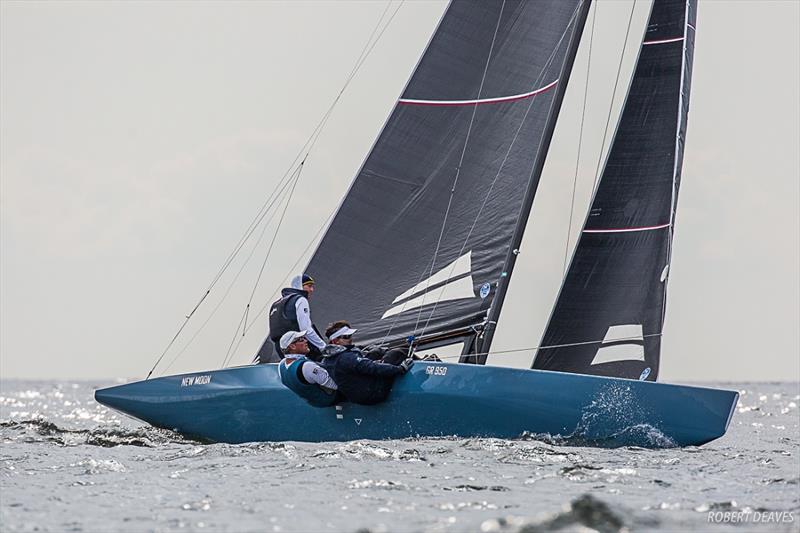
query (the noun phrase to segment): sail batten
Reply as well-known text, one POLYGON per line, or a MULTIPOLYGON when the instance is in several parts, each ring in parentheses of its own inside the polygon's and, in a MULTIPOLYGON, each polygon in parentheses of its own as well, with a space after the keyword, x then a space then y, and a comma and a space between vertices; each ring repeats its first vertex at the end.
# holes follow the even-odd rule
POLYGON ((658 374, 676 203, 680 185, 694 43, 688 28, 693 26, 695 18, 694 0, 654 0, 632 79, 606 162, 595 190, 587 218, 532 367, 540 369, 629 378, 655 380, 658 374), (638 338, 610 345, 606 341, 612 333, 624 327, 637 329, 638 338))

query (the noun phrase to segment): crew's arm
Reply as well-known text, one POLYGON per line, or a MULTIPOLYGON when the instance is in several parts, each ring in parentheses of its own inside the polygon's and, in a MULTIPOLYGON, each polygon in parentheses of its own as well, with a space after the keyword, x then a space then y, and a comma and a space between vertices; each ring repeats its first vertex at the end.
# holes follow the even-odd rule
POLYGON ((310 310, 308 300, 302 296, 297 299, 295 304, 297 320, 300 330, 304 330, 307 340, 321 351, 326 345, 316 332, 310 317, 310 310))
POLYGON ((348 353, 341 356, 338 364, 344 367, 343 370, 358 374, 385 377, 391 377, 400 375, 404 373, 404 369, 394 365, 372 361, 364 357, 360 357, 355 354, 348 353))
POLYGON ((310 361, 306 361, 302 367, 303 376, 308 383, 312 384, 316 384, 326 388, 335 390, 339 388, 326 370, 320 366, 310 361))

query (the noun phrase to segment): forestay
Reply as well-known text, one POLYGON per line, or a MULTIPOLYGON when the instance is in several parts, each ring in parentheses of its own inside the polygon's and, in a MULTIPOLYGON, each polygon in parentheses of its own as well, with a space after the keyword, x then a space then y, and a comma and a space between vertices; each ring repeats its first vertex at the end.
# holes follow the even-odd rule
POLYGON ((654 380, 658 373, 677 196, 679 192, 690 88, 696 15, 694 0, 655 0, 616 134, 577 247, 533 365, 537 369, 654 380))
POLYGON ((571 35, 577 28, 579 0, 557 0, 488 2, 459 0, 451 2, 415 71, 306 270, 318 281, 312 304, 314 320, 321 326, 336 319, 347 319, 358 329, 360 342, 399 341, 410 336, 464 335, 483 323, 494 298, 526 191, 539 179, 531 174, 554 102, 571 35))

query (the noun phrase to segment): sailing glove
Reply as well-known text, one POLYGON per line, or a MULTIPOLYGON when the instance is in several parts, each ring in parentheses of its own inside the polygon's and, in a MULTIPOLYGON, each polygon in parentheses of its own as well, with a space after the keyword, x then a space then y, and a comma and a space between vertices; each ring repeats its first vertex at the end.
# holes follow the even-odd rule
POLYGON ((399 367, 402 368, 404 373, 407 373, 414 363, 413 359, 409 358, 407 358, 401 363, 400 363, 399 367))

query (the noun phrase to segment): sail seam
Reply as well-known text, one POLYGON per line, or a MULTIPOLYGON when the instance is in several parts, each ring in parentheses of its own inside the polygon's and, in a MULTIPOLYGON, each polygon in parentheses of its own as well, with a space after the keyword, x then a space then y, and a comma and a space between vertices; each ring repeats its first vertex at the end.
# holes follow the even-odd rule
POLYGON ((445 106, 454 106, 477 105, 512 102, 529 98, 550 90, 557 85, 559 78, 552 82, 538 89, 524 93, 509 96, 466 100, 432 100, 410 99, 399 99, 398 103, 406 105, 445 106))

